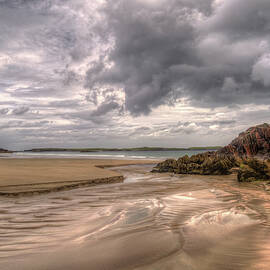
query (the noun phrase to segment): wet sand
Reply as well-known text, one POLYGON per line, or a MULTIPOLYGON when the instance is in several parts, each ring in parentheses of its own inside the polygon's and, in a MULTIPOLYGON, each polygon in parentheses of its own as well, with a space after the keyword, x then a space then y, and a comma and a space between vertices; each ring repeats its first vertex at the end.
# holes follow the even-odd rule
POLYGON ((124 182, 107 185, 98 185, 43 194, 35 196, 0 197, 0 270, 65 270, 173 270, 270 270, 270 207, 269 192, 254 184, 236 182, 235 175, 223 176, 201 176, 162 174, 150 173, 151 165, 112 168, 116 172, 124 176, 124 182))
POLYGON ((30 159, 0 159, 0 195, 14 195, 30 193, 39 193, 60 190, 88 185, 104 183, 114 183, 123 181, 123 177, 120 173, 110 170, 105 169, 103 168, 137 164, 153 164, 158 161, 144 160, 120 160, 98 159, 30 159))

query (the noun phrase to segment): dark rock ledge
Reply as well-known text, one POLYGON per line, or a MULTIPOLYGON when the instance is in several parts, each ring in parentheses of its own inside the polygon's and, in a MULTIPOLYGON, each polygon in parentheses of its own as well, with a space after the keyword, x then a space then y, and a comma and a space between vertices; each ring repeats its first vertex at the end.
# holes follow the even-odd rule
POLYGON ((234 167, 239 165, 236 160, 233 156, 229 155, 220 155, 215 152, 208 152, 206 153, 194 155, 190 157, 186 155, 186 156, 179 158, 178 160, 170 159, 160 163, 153 169, 153 172, 172 172, 178 174, 188 174, 211 175, 223 175, 230 174, 230 170, 234 167))

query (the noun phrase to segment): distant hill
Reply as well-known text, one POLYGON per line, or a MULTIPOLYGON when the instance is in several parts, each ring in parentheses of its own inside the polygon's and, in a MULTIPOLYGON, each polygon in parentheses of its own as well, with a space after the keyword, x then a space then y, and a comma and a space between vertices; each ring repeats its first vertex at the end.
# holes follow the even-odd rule
POLYGON ((74 152, 95 152, 116 151, 185 151, 208 150, 217 150, 221 148, 222 147, 216 146, 209 146, 205 147, 199 147, 179 148, 173 148, 153 147, 147 147, 127 148, 38 148, 27 150, 24 151, 27 152, 59 152, 59 151, 63 152, 67 151, 74 152))
POLYGON ((11 151, 1 148, 0 149, 0 153, 11 153, 11 151))

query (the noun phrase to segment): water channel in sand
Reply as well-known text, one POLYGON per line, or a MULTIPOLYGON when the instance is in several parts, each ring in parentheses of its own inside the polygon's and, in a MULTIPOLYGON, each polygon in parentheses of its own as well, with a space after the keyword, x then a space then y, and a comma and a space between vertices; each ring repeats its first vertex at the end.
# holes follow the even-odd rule
POLYGON ((21 270, 122 270, 207 270, 240 269, 251 270, 270 269, 270 232, 269 228, 270 206, 270 195, 260 187, 250 184, 238 184, 232 176, 222 177, 180 176, 149 173, 151 166, 129 166, 114 168, 125 175, 125 183, 102 185, 40 195, 15 197, 0 197, 0 270, 21 270))

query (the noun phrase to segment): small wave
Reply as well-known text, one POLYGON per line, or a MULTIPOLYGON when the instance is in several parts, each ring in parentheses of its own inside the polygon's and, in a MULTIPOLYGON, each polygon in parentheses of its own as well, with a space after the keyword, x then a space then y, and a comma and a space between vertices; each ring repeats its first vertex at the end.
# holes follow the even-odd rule
POLYGON ((257 219, 250 218, 255 214, 255 211, 243 206, 237 206, 227 210, 220 210, 204 213, 204 214, 192 217, 188 222, 183 228, 183 233, 186 239, 186 248, 198 248, 207 243, 215 242, 219 239, 231 234, 235 231, 246 228, 249 226, 255 225, 261 222, 257 219))
POLYGON ((113 158, 123 158, 127 157, 125 155, 109 154, 101 154, 97 153, 93 154, 87 153, 88 154, 70 153, 14 153, 14 156, 23 157, 32 157, 30 156, 39 157, 44 157, 48 156, 59 157, 68 157, 72 158, 77 157, 96 157, 113 158))
POLYGON ((150 158, 152 157, 142 156, 125 156, 128 157, 140 159, 150 158))
POLYGON ((222 210, 209 212, 198 216, 192 217, 193 218, 189 221, 188 226, 196 228, 201 227, 207 226, 209 229, 209 226, 220 226, 233 227, 235 228, 253 224, 258 222, 257 221, 250 218, 249 215, 254 214, 255 211, 251 210, 250 208, 244 207, 245 206, 241 207, 238 206, 233 208, 226 211, 222 210))
POLYGON ((114 154, 116 155, 112 154, 88 154, 85 156, 100 157, 113 157, 124 158, 127 156, 123 155, 118 155, 114 154))

